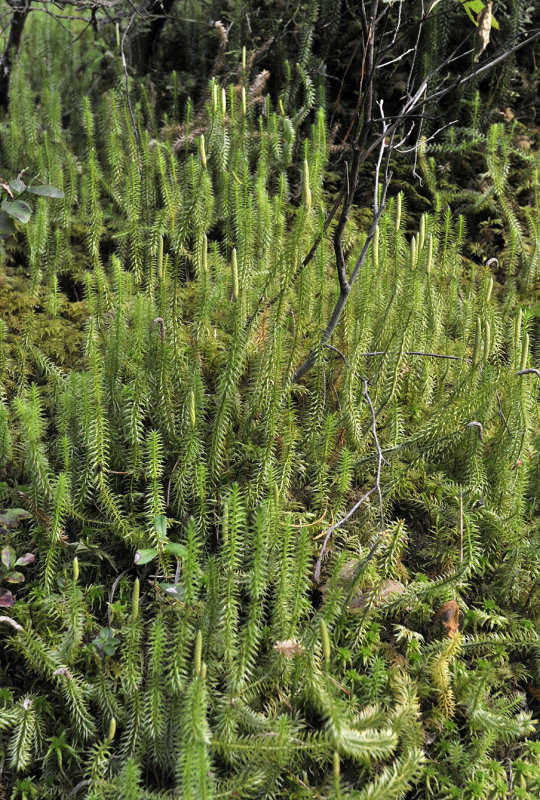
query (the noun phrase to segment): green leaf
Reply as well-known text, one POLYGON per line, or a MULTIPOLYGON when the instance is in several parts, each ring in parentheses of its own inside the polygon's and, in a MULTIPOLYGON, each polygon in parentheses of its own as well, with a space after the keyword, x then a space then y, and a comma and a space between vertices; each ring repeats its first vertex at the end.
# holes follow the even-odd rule
POLYGON ((12 571, 4 575, 4 579, 11 583, 24 583, 25 579, 24 575, 20 572, 16 571, 12 571))
POLYGON ((9 186, 14 194, 20 194, 26 190, 26 184, 18 177, 9 182, 9 186))
POLYGON ((179 543, 172 542, 168 542, 165 546, 165 550, 179 558, 187 558, 188 554, 187 548, 183 545, 179 543))
POLYGON ((32 563, 35 559, 35 555, 32 553, 26 553, 25 555, 18 558, 15 563, 15 566, 25 566, 32 563))
POLYGON ((484 8, 484 3, 480 0, 461 0, 465 11, 473 23, 476 25, 477 21, 475 15, 477 16, 484 8))
POLYGON ((11 234, 16 232, 17 230, 10 216, 4 211, 0 211, 0 234, 11 234))
POLYGON ((28 223, 32 213, 30 206, 26 202, 19 200, 11 200, 13 201, 4 200, 2 204, 2 209, 11 217, 23 223, 28 223))
POLYGON ((16 508, 9 509, 5 509, 0 515, 0 526, 11 529, 18 529, 20 521, 31 518, 31 514, 24 509, 16 508))
POLYGON ((154 520, 154 525, 155 531, 160 542, 166 541, 167 535, 167 518, 163 515, 155 515, 154 520))
POLYGON ((64 192, 56 187, 51 186, 47 185, 38 185, 34 186, 28 186, 28 192, 32 194, 40 196, 53 198, 58 199, 64 198, 64 192))
POLYGON ((106 627, 100 629, 99 633, 93 641, 94 646, 99 650, 103 651, 104 654, 108 656, 113 656, 117 647, 120 643, 120 639, 114 635, 113 629, 106 627))
POLYGON ((15 551, 11 546, 7 546, 2 549, 1 558, 2 562, 7 568, 11 568, 15 563, 15 551))
MULTIPOLYGON (((477 18, 485 6, 485 3, 480 0, 461 0, 464 9, 473 23, 477 26, 478 24, 477 18)), ((494 29, 499 29, 499 25, 492 13, 491 24, 494 29)))
POLYGON ((142 549, 137 551, 134 558, 134 563, 138 565, 143 565, 151 561, 156 557, 158 552, 157 548, 149 548, 147 549, 142 549))
POLYGON ((158 583, 159 588, 169 596, 180 601, 183 601, 185 597, 185 591, 183 587, 177 584, 158 583))

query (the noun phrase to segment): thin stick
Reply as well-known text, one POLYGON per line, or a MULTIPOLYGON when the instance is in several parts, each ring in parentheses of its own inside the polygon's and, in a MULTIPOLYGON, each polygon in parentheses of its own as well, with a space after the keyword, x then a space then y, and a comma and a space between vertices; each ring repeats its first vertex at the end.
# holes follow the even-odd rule
POLYGON ((498 407, 499 415, 500 415, 502 419, 508 434, 511 435, 511 433, 508 425, 507 420, 502 409, 502 405, 500 396, 498 391, 496 391, 496 395, 498 403, 498 407))
MULTIPOLYGON (((388 462, 384 457, 383 452, 378 437, 376 425, 376 417, 375 410, 368 389, 368 380, 362 377, 363 385, 363 393, 369 406, 371 417, 371 430, 374 440, 376 448, 378 461, 376 477, 374 486, 366 492, 342 518, 328 528, 316 564, 314 574, 315 583, 319 581, 321 572, 322 560, 328 544, 331 534, 335 530, 343 525, 373 493, 377 492, 379 503, 380 525, 380 533, 384 526, 384 510, 382 492, 380 484, 382 468, 383 464, 388 464, 388 462)), ((373 555, 380 540, 379 536, 376 542, 372 549, 373 555)), ((345 362, 348 363, 346 358, 340 353, 345 362)), ((338 352, 337 348, 331 348, 338 352)))
POLYGON ((110 628, 112 619, 112 605, 115 591, 119 582, 131 569, 130 567, 124 570, 117 576, 112 585, 109 595, 107 612, 108 620, 108 624, 110 628))
POLYGON ((347 513, 344 517, 335 523, 327 530, 319 556, 317 560, 314 575, 315 582, 318 582, 320 578, 322 559, 326 550, 327 545, 331 535, 334 531, 346 522, 357 510, 371 495, 375 491, 375 487, 370 488, 360 499, 347 513))
MULTIPOLYGON (((288 526, 296 529, 300 529, 308 527, 312 527, 318 524, 323 521, 327 513, 328 507, 326 507, 324 512, 322 516, 318 519, 310 523, 293 524, 289 523, 288 526)), ((286 522, 282 522, 283 526, 288 524, 286 522)), ((313 538, 318 538, 317 536, 313 538)))
MULTIPOLYGON (((429 357, 433 358, 460 361, 468 364, 472 364, 472 360, 464 357, 444 354, 440 354, 422 351, 403 351, 404 355, 429 357)), ((366 352, 358 354, 358 357, 371 357, 385 355, 390 351, 373 351, 371 352, 366 352)))
POLYGON ((540 377, 540 370, 533 368, 527 368, 529 369, 524 369, 517 372, 516 371, 516 375, 522 375, 533 374, 537 376, 538 377, 540 377))
POLYGON ((460 486, 460 516, 459 520, 460 524, 460 562, 462 565, 464 558, 463 533, 463 496, 462 489, 460 486))
POLYGON ((180 458, 178 458, 175 463, 172 469, 169 479, 167 489, 167 494, 166 507, 168 508, 170 504, 170 496, 172 480, 174 473, 177 468, 180 458))
MULTIPOLYGON (((129 83, 129 76, 124 47, 126 37, 133 22, 139 11, 135 9, 122 35, 120 49, 121 53, 121 57, 126 84, 126 99, 136 142, 138 161, 140 160, 140 140, 135 118, 131 102, 129 83)), ((137 165, 140 171, 140 164, 137 165)))

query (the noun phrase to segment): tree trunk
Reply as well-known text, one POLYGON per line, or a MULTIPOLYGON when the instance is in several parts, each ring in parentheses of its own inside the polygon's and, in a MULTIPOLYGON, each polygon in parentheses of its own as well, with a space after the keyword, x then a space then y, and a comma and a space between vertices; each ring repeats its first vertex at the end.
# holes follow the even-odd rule
POLYGON ((31 0, 26 0, 22 5, 17 5, 16 10, 13 10, 13 14, 10 26, 8 41, 3 56, 0 60, 0 108, 7 109, 9 101, 9 88, 13 64, 16 59, 18 53, 26 19, 30 10, 31 0))
POLYGON ((149 28, 135 38, 132 47, 132 51, 137 61, 140 73, 145 73, 149 70, 157 49, 162 31, 167 20, 174 6, 175 0, 150 0, 146 13, 150 15, 156 15, 150 23, 149 28))

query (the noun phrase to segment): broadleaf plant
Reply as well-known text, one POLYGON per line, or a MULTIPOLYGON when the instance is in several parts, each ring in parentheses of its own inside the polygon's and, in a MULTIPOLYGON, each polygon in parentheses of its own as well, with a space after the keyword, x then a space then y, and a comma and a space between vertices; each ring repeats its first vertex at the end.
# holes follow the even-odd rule
POLYGON ((0 233, 5 237, 17 231, 14 221, 24 224, 28 223, 32 214, 32 209, 28 203, 21 198, 28 194, 49 198, 60 199, 65 196, 62 190, 53 186, 37 184, 26 184, 22 179, 25 169, 17 177, 7 182, 0 178, 0 188, 8 195, 9 199, 4 199, 1 204, 0 219, 0 233))

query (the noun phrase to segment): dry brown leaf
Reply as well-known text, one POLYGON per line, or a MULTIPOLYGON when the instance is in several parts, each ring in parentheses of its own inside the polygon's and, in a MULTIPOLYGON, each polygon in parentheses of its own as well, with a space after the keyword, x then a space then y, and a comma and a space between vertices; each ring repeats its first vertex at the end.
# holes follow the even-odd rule
POLYGON ((538 702, 540 702, 540 691, 535 687, 532 684, 528 683, 527 688, 532 697, 538 702))
MULTIPOLYGON (((396 596, 405 592, 406 588, 402 582, 389 579, 385 579, 376 587, 366 587, 363 589, 357 589, 350 599, 347 607, 349 611, 357 611, 366 607, 367 603, 372 603, 376 605, 380 605, 390 601, 396 596)), ((347 591, 355 579, 358 565, 358 561, 354 560, 346 562, 340 571, 337 581, 337 584, 347 591)), ((332 581, 329 581, 321 586, 321 592, 325 601, 330 589, 332 581)))
POLYGON ((290 659, 296 655, 302 655, 304 652, 304 646, 297 640, 293 638, 288 640, 278 641, 274 644, 274 649, 278 651, 281 656, 282 654, 285 658, 290 659))
POLYGON ((457 602, 454 600, 450 600, 439 608, 435 617, 435 624, 439 623, 444 629, 448 638, 453 638, 459 631, 459 608, 457 602))
POLYGON ((474 56, 474 62, 478 61, 481 55, 489 44, 492 21, 492 10, 493 2, 492 0, 488 0, 487 5, 483 8, 478 17, 478 25, 476 33, 477 37, 475 58, 474 56))
POLYGON ((0 178, 0 186, 8 193, 10 197, 14 197, 11 189, 7 182, 0 178))

